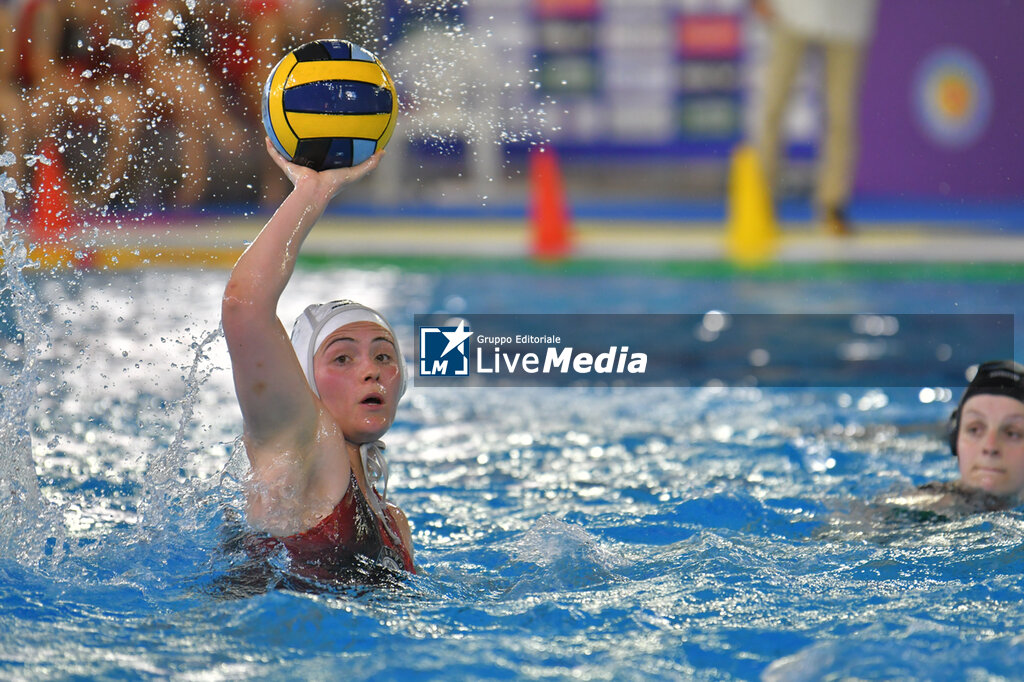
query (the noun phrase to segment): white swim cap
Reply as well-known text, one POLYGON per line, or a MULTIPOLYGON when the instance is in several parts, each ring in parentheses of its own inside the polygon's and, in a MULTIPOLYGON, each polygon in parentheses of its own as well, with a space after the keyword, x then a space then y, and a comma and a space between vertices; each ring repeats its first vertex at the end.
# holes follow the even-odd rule
POLYGON ((388 331, 395 346, 400 379, 399 398, 406 392, 406 370, 396 334, 388 322, 378 313, 372 309, 350 300, 338 300, 333 302, 309 305, 295 322, 291 335, 291 341, 303 372, 313 392, 319 397, 313 370, 313 358, 316 351, 327 337, 342 326, 357 322, 372 322, 388 331))

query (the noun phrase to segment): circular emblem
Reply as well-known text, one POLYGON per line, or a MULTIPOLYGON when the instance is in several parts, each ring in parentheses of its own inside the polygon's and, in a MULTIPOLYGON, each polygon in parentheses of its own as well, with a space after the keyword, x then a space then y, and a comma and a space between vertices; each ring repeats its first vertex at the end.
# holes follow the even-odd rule
POLYGON ((387 546, 383 546, 376 559, 377 563, 389 570, 399 572, 402 570, 403 566, 401 557, 396 551, 387 546))
POLYGON ((939 145, 950 148, 962 148, 970 145, 980 137, 989 122, 992 110, 992 89, 987 71, 979 59, 965 49, 957 47, 946 47, 935 51, 925 58, 918 67, 914 84, 914 101, 917 117, 927 136, 939 145))

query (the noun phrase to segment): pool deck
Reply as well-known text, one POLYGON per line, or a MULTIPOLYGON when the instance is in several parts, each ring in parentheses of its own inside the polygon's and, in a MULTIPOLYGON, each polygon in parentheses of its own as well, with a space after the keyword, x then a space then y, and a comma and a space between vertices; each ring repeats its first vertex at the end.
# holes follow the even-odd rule
MULTIPOLYGON (((803 224, 781 224, 763 251, 764 260, 782 263, 1024 263, 1024 233, 921 223, 863 224, 848 236, 829 235, 803 224)), ((419 218, 403 220, 327 215, 320 221, 303 246, 303 254, 325 257, 389 257, 526 258, 535 252, 533 231, 524 219, 419 218)), ((706 222, 644 222, 577 220, 569 227, 569 259, 644 261, 729 261, 725 225, 706 222)), ((140 256, 151 262, 202 261, 211 265, 234 260, 263 225, 266 216, 253 216, 134 222, 96 231, 87 239, 95 250, 120 253, 122 260, 140 256)))
MULTIPOLYGON (((868 222, 857 224, 852 235, 836 236, 820 231, 807 222, 783 222, 757 253, 757 261, 772 264, 941 264, 998 265, 1005 270, 1021 263, 1024 278, 1024 230, 969 224, 914 222, 868 222)), ((322 218, 303 246, 302 256, 322 259, 480 259, 529 260, 537 251, 533 229, 525 217, 443 216, 387 217, 330 213, 322 218)), ((227 215, 211 216, 151 216, 100 222, 84 227, 56 249, 81 265, 117 269, 137 267, 230 267, 267 220, 267 215, 227 215)), ((733 263, 728 246, 726 225, 719 221, 599 219, 574 219, 568 230, 568 251, 559 258, 572 261, 707 263, 733 263)))

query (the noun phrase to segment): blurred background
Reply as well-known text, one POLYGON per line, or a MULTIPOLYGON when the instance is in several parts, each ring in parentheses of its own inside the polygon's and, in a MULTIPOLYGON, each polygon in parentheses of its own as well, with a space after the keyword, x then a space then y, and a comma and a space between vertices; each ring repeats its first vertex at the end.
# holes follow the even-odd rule
MULTIPOLYGON (((100 2, 25 0, 0 4, 14 30, 4 41, 3 147, 16 155, 5 171, 26 192, 6 199, 16 217, 33 214, 33 158, 48 141, 58 146, 77 214, 89 216, 222 216, 269 212, 288 188, 264 155, 258 98, 267 72, 286 50, 314 38, 343 36, 379 55, 397 82, 402 112, 385 162, 369 181, 340 198, 334 212, 409 218, 463 216, 521 219, 536 190, 529 151, 542 146, 556 154, 565 199, 578 219, 656 221, 671 226, 715 226, 727 217, 735 150, 762 137, 768 70, 778 18, 745 0, 379 0, 320 2, 305 0, 136 0, 100 2)), ((870 11, 855 90, 850 191, 842 206, 855 228, 892 224, 946 225, 1005 233, 1024 229, 1024 146, 1019 115, 1024 109, 1024 72, 1020 68, 1024 4, 1011 0, 881 0, 870 11)), ((811 44, 784 96, 779 135, 779 171, 769 179, 778 219, 791 227, 814 226, 820 214, 814 198, 828 121, 824 51, 811 44)))

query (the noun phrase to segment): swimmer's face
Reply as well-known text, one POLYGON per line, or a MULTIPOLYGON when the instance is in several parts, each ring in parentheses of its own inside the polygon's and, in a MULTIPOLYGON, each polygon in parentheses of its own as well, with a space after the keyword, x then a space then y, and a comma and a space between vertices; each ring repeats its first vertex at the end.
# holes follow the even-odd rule
POLYGON ((1024 499, 1024 403, 1007 396, 980 394, 968 399, 961 410, 959 433, 957 443, 958 462, 962 480, 966 486, 999 495, 1012 496, 1024 499))
POLYGON ((392 425, 400 396, 400 368, 398 354, 390 332, 371 322, 356 322, 340 328, 327 337, 314 355, 313 370, 321 400, 329 412, 337 421, 347 439, 359 443, 375 441, 392 425))

